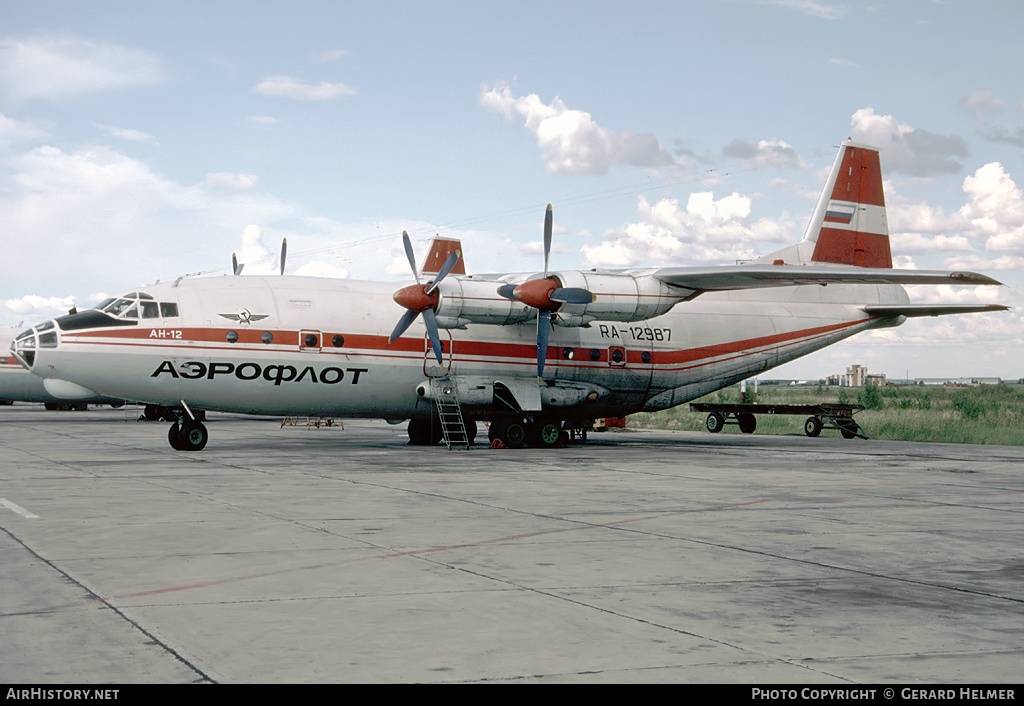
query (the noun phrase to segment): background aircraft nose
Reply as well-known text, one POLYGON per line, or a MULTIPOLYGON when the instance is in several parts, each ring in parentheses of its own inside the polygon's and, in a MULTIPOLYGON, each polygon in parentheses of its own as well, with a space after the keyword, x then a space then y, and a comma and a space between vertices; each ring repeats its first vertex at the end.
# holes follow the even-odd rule
POLYGON ((58 344, 57 327, 54 320, 49 320, 31 328, 24 330, 15 337, 11 345, 11 351, 26 368, 32 369, 35 364, 35 359, 37 351, 42 348, 57 348, 58 344))

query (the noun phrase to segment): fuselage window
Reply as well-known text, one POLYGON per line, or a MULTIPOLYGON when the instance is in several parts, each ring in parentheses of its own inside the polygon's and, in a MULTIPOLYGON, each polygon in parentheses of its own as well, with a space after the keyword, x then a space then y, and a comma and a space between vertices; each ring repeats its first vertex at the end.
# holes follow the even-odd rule
POLYGON ((176 303, 170 302, 160 302, 160 308, 161 316, 164 318, 178 317, 178 307, 176 303))
POLYGON ((142 318, 146 319, 159 318, 159 307, 156 302, 146 301, 140 302, 142 310, 142 318))

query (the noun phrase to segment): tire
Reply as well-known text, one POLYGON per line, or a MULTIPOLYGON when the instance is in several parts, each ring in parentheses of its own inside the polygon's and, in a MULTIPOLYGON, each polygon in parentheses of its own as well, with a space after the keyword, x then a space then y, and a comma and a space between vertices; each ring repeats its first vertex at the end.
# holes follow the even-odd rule
POLYGON ((741 433, 749 434, 754 432, 756 428, 756 418, 753 414, 747 413, 742 413, 737 415, 737 419, 741 433))
POLYGON ((188 451, 201 451, 206 445, 209 438, 209 434, 206 428, 202 423, 197 421, 187 420, 181 426, 178 437, 178 442, 181 450, 188 451))
POLYGON ((168 432, 168 441, 172 448, 179 451, 184 450, 181 444, 180 437, 180 425, 176 422, 170 426, 168 432))
POLYGON ((717 433, 721 431, 725 424, 725 418, 723 414, 719 412, 711 412, 706 419, 706 427, 709 432, 713 433, 717 433))
POLYGON ((838 422, 837 425, 839 426, 840 432, 844 439, 854 439, 857 435, 858 427, 855 422, 849 421, 851 422, 838 422))
POLYGON ((810 437, 818 437, 820 434, 823 427, 821 420, 812 416, 805 421, 804 428, 805 434, 810 437))
POLYGON ((536 448, 554 448, 558 446, 561 438, 561 426, 560 422, 547 420, 543 420, 529 424, 527 440, 530 446, 536 448))
POLYGON ((506 448, 513 448, 517 449, 522 448, 526 445, 527 439, 527 429, 525 424, 521 420, 515 419, 504 419, 492 423, 490 434, 492 441, 496 439, 501 441, 506 448))
POLYGON ((410 419, 408 426, 408 433, 411 445, 426 446, 431 446, 436 445, 442 440, 442 432, 439 421, 431 418, 425 419, 410 419))

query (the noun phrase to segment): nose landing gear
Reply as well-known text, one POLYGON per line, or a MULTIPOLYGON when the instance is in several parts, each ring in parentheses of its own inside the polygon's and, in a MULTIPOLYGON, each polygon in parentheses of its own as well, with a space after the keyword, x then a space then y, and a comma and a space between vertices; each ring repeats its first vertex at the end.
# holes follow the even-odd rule
POLYGON ((208 430, 183 400, 181 400, 182 408, 179 415, 179 419, 172 424, 168 431, 168 441, 172 448, 179 451, 201 451, 206 445, 209 438, 208 430))

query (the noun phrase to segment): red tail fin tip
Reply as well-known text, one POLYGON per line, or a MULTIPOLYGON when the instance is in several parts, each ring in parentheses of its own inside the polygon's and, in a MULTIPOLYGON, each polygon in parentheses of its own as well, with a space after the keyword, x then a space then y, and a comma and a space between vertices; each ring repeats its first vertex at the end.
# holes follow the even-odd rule
POLYGON ((812 261, 878 268, 892 268, 892 262, 878 149, 845 141, 812 220, 810 236, 816 241, 812 261))

